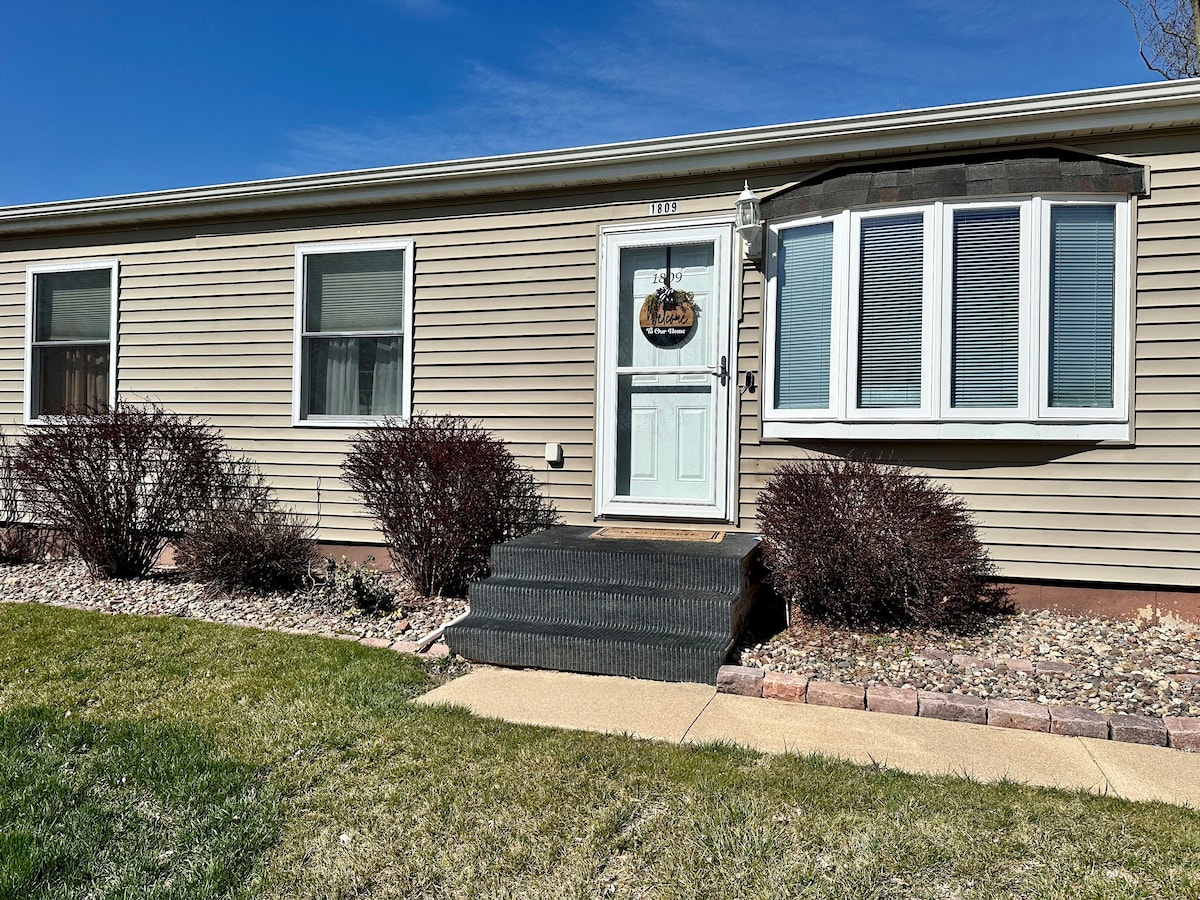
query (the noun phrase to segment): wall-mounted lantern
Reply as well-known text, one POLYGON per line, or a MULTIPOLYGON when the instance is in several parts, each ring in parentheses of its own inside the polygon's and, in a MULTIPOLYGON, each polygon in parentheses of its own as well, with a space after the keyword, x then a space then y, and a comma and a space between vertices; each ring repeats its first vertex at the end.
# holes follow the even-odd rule
POLYGON ((758 259, 762 253, 762 221, 759 200, 749 187, 747 181, 744 189, 736 201, 736 230, 744 242, 745 256, 750 259, 758 259))

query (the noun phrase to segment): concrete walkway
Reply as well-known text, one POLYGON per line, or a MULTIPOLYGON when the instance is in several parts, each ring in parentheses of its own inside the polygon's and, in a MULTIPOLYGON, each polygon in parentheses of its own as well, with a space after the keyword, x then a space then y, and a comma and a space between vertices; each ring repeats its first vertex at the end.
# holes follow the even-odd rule
POLYGON ((1158 800, 1200 808, 1200 754, 1147 746, 832 708, 716 693, 713 686, 649 681, 534 670, 515 670, 481 667, 420 697, 417 703, 461 705, 481 716, 544 726, 632 735, 677 743, 732 742, 766 752, 820 753, 863 763, 875 762, 912 773, 965 775, 984 781, 1006 778, 1027 784, 1112 794, 1131 800, 1158 800))

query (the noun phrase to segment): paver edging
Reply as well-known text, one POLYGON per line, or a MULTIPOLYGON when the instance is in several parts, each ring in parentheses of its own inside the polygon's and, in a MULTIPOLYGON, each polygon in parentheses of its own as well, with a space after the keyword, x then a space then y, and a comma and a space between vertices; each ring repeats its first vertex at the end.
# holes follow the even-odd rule
POLYGON ((1174 748, 1187 752, 1200 752, 1200 717, 1107 715, 1081 707, 936 692, 880 685, 846 684, 817 680, 805 675, 789 675, 755 667, 723 665, 717 677, 717 692, 896 715, 908 715, 1069 736, 1088 737, 1174 748))

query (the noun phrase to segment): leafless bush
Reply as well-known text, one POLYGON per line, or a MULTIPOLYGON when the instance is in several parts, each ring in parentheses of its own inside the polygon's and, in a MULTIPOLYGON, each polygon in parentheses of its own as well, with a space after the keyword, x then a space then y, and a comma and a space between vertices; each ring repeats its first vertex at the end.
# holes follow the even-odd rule
POLYGON ((954 624, 973 612, 1009 610, 1006 591, 993 582, 993 568, 964 503, 947 489, 906 468, 881 465, 875 462, 821 458, 786 464, 778 470, 761 493, 758 505, 764 559, 776 588, 805 614, 850 624, 954 624))
POLYGON ((427 596, 464 593, 469 580, 487 575, 491 545, 553 525, 559 520, 551 502, 542 497, 531 473, 519 465, 502 441, 477 424, 455 416, 415 416, 408 421, 392 420, 357 436, 343 465, 343 478, 360 496, 389 543, 394 566, 415 590, 427 596))
POLYGON ((14 447, 6 432, 0 431, 0 563, 14 565, 44 561, 54 548, 53 534, 49 529, 29 520, 22 502, 14 470, 14 447))
POLYGON ((118 403, 114 408, 83 410, 30 428, 15 447, 14 462, 20 492, 32 517, 53 527, 96 577, 131 578, 147 574, 167 541, 186 532, 200 510, 208 508, 226 449, 219 432, 203 421, 174 414, 158 406, 118 403))
POLYGON ((317 562, 315 527, 303 517, 282 505, 270 490, 257 466, 245 459, 228 456, 221 461, 204 509, 198 511, 190 528, 176 543, 176 563, 192 577, 228 592, 240 589, 256 591, 287 591, 299 587, 311 573, 317 562))

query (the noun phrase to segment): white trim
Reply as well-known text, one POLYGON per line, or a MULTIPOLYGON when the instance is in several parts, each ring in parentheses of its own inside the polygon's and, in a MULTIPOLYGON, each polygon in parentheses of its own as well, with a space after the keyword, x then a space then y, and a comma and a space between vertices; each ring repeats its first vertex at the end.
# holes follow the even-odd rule
MULTIPOLYGON (((629 222, 603 225, 600 230, 601 235, 641 234, 647 232, 662 232, 677 229, 686 229, 707 228, 721 224, 735 224, 736 214, 706 216, 699 218, 677 219, 656 219, 650 218, 629 222)), ((650 240, 640 243, 634 242, 623 246, 655 246, 662 241, 650 240)))
POLYGON ((0 208, 0 233, 105 226, 240 214, 271 213, 348 205, 395 203, 558 188, 567 183, 624 182, 722 172, 743 173, 748 169, 782 165, 803 166, 810 160, 917 150, 950 143, 955 146, 1069 138, 1091 134, 1133 133, 1154 128, 1191 127, 1200 116, 1200 79, 1187 79, 847 117, 558 150, 257 181, 0 208))
POLYGON ((906 204, 779 221, 769 225, 765 318, 762 416, 765 437, 823 439, 1103 440, 1129 441, 1133 287, 1130 272, 1133 255, 1130 198, 1124 195, 1098 194, 1080 195, 1045 194, 906 204), (1021 265, 1019 406, 991 409, 951 409, 950 404, 952 217, 957 210, 984 208, 1019 208, 1021 217, 1021 265), (1116 262, 1114 310, 1113 408, 1050 408, 1046 402, 1048 354, 1049 209, 1060 204, 1114 206, 1116 262), (923 332, 924 385, 921 409, 859 409, 855 407, 858 260, 860 223, 867 218, 918 212, 925 214, 925 326, 923 332), (831 321, 830 408, 823 410, 794 410, 777 408, 778 257, 781 234, 790 229, 831 221, 835 223, 834 276, 831 321))
MULTIPOLYGON (((305 417, 303 407, 303 351, 305 311, 305 256, 350 252, 367 252, 385 250, 405 250, 405 300, 403 336, 402 408, 398 418, 409 419, 412 413, 413 345, 414 310, 416 295, 414 279, 415 240, 407 238, 381 238, 366 240, 354 240, 301 244, 296 245, 294 251, 294 299, 292 396, 291 405, 292 425, 296 427, 359 428, 377 425, 390 417, 305 417)), ((394 335, 394 331, 353 332, 353 336, 394 335)))
MULTIPOLYGON (((594 506, 596 516, 643 517, 729 521, 729 511, 736 508, 735 470, 736 410, 733 401, 738 375, 734 336, 734 273, 740 270, 740 248, 733 235, 733 217, 723 216, 700 220, 664 223, 646 222, 602 227, 599 231, 599 268, 597 310, 596 437, 594 452, 594 506), (617 366, 618 297, 620 280, 620 250, 632 247, 660 246, 666 244, 712 244, 714 248, 714 293, 722 300, 714 338, 716 360, 725 356, 728 374, 725 385, 716 380, 712 394, 714 432, 711 449, 712 494, 707 502, 679 501, 649 498, 644 500, 618 498, 616 492, 617 374, 644 370, 640 367, 617 366)), ((713 371, 705 366, 668 367, 672 374, 699 374, 713 371)))
POLYGON ((921 401, 918 407, 867 408, 858 406, 859 344, 853 337, 859 333, 860 316, 861 229, 863 220, 918 214, 922 217, 922 299, 921 360, 928 360, 936 342, 937 322, 933 313, 935 300, 934 287, 934 262, 938 228, 938 204, 911 205, 850 211, 849 267, 846 274, 848 302, 841 304, 835 294, 834 304, 846 306, 847 324, 844 345, 845 361, 842 417, 855 420, 874 421, 920 420, 930 418, 934 409, 932 396, 934 381, 931 367, 923 364, 920 391, 921 401))
POLYGON ((847 360, 848 349, 842 337, 849 329, 846 319, 850 314, 846 304, 838 301, 848 293, 846 281, 848 271, 850 211, 844 211, 831 215, 810 216, 773 223, 766 229, 766 295, 772 301, 765 303, 762 351, 763 373, 761 389, 764 395, 762 405, 764 411, 776 412, 777 383, 775 378, 778 350, 778 270, 780 233, 785 230, 829 223, 833 226, 833 264, 831 277, 829 401, 826 408, 789 409, 780 413, 794 420, 823 420, 843 416, 846 402, 847 360))
POLYGON ((939 273, 941 280, 936 296, 943 299, 940 305, 942 331, 936 353, 943 362, 939 378, 941 394, 934 406, 939 418, 948 421, 1013 421, 1032 420, 1034 416, 1031 400, 1038 371, 1036 352, 1039 324, 1037 320, 1035 298, 1039 296, 1033 281, 1036 272, 1035 261, 1041 249, 1034 237, 1041 232, 1034 227, 1033 210, 1038 198, 1025 197, 980 201, 948 201, 943 204, 944 213, 938 217, 942 231, 939 273), (954 213, 959 210, 1016 209, 1019 215, 1018 388, 1018 402, 1015 407, 971 408, 956 409, 952 406, 953 268, 954 213))
POLYGON ((893 440, 1014 441, 1105 442, 1132 443, 1131 423, 1005 422, 900 422, 896 423, 763 421, 763 438, 771 440, 893 440))
MULTIPOLYGON (((1054 206, 1114 205, 1114 292, 1112 409, 1053 407, 1049 405, 1049 384, 1045 376, 1049 369, 1049 301, 1050 260, 1047 252, 1039 261, 1038 278, 1039 292, 1046 301, 1041 304, 1039 319, 1039 371, 1043 377, 1037 393, 1038 418, 1044 420, 1062 420, 1123 421, 1128 419, 1128 393, 1129 349, 1133 339, 1129 316, 1131 304, 1126 299, 1131 297, 1130 270, 1131 254, 1122 253, 1122 248, 1129 246, 1129 221, 1130 205, 1127 197, 1099 195, 1083 197, 1048 195, 1042 197, 1039 226, 1044 237, 1049 235, 1051 212, 1054 206)), ((1043 248, 1048 247, 1048 238, 1041 242, 1043 248)))
MULTIPOLYGON (((35 324, 35 276, 49 273, 108 269, 110 273, 110 331, 108 340, 110 360, 109 369, 109 394, 107 401, 110 407, 115 406, 117 399, 119 296, 119 259, 108 257, 102 258, 68 260, 60 262, 27 265, 26 272, 25 326, 24 332, 22 420, 24 425, 34 425, 61 420, 61 416, 33 416, 34 381, 33 360, 35 324)), ((100 341, 80 342, 80 344, 97 345, 100 341)))

